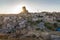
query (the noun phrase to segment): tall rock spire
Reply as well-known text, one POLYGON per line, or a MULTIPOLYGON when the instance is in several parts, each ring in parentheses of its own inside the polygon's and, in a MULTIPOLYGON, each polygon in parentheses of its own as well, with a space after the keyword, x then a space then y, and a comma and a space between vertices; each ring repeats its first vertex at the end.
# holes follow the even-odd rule
POLYGON ((24 5, 22 8, 22 13, 28 13, 28 11, 24 5))

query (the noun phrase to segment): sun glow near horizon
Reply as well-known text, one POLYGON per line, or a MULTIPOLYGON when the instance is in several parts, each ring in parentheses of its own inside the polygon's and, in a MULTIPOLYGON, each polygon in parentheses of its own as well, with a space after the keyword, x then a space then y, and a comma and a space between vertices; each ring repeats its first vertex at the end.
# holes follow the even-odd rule
POLYGON ((27 5, 26 4, 22 4, 17 6, 12 10, 12 13, 17 14, 21 12, 22 12, 22 8, 24 5, 29 12, 31 8, 27 5))
MULTIPOLYGON (((21 12, 22 12, 22 7, 25 6, 28 11, 30 11, 30 7, 28 5, 24 4, 20 4, 15 6, 14 6, 10 8, 9 7, 9 11, 5 11, 2 13, 0 13, 1 14, 17 14, 21 12)), ((7 10, 6 8, 5 10, 7 10)))
POLYGON ((19 5, 14 9, 15 13, 19 13, 22 12, 22 7, 24 7, 24 5, 29 12, 33 12, 33 11, 32 7, 27 4, 21 4, 19 5))

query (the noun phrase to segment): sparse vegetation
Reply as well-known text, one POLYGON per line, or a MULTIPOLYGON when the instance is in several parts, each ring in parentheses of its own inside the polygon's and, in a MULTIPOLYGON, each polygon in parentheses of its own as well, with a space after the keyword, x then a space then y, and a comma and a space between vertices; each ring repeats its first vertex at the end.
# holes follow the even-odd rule
POLYGON ((57 20, 57 22, 60 22, 60 20, 57 20))
POLYGON ((36 28, 37 31, 41 29, 40 28, 36 28))
POLYGON ((54 28, 53 24, 52 24, 48 22, 46 23, 45 24, 45 25, 48 29, 53 30, 54 30, 54 28))
POLYGON ((32 25, 36 25, 40 23, 41 21, 42 20, 38 20, 36 21, 28 21, 28 23, 30 23, 32 25))
POLYGON ((54 23, 54 27, 57 28, 58 27, 57 23, 54 23))
POLYGON ((2 28, 2 24, 0 24, 0 30, 2 28))
POLYGON ((35 38, 37 36, 33 34, 32 37, 33 38, 35 38))

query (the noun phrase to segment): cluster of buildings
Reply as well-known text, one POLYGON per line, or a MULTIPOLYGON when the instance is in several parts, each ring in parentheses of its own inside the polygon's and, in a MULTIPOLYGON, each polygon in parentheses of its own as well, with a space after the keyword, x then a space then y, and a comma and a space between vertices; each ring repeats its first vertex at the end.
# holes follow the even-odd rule
POLYGON ((30 13, 25 9, 27 8, 23 7, 23 12, 20 13, 21 16, 21 14, 24 15, 28 17, 29 15, 31 17, 33 21, 40 20, 44 21, 45 22, 54 23, 58 22, 55 20, 60 20, 60 13, 56 13, 52 12, 53 13, 48 12, 44 12, 36 13, 30 13))
POLYGON ((58 26, 56 27, 60 27, 60 13, 52 12, 53 13, 48 12, 44 12, 36 13, 32 13, 28 12, 28 9, 27 11, 25 7, 22 8, 23 11, 21 13, 17 14, 1 14, 0 17, 0 33, 6 34, 4 33, 8 34, 15 33, 11 35, 14 36, 16 36, 18 33, 19 36, 24 35, 22 37, 29 35, 28 36, 35 34, 33 35, 37 35, 35 36, 39 37, 41 32, 43 36, 44 37, 45 34, 46 36, 45 32, 44 35, 43 34, 41 31, 42 28, 43 30, 44 31, 51 31, 45 27, 45 23, 55 24, 55 22, 58 26), (36 26, 36 24, 37 24, 37 25, 36 26), (38 30, 38 31, 37 32, 37 30, 38 30))
MULTIPOLYGON (((40 20, 41 22, 46 23, 47 22, 52 24, 57 23, 60 28, 60 22, 57 22, 60 21, 60 13, 49 13, 50 12, 30 13, 26 10, 26 8, 24 7, 22 8, 23 11, 20 13, 19 14, 5 14, 5 15, 0 15, 0 31, 3 30, 5 31, 6 30, 6 32, 8 32, 7 30, 11 31, 11 29, 15 28, 15 29, 21 29, 21 28, 24 28, 24 27, 29 26, 28 28, 30 29, 30 27, 31 25, 29 26, 28 22, 27 21, 29 20, 29 21, 35 22, 36 21, 40 20)), ((41 24, 41 23, 40 23, 41 24)), ((32 28, 31 29, 32 29, 32 28)))

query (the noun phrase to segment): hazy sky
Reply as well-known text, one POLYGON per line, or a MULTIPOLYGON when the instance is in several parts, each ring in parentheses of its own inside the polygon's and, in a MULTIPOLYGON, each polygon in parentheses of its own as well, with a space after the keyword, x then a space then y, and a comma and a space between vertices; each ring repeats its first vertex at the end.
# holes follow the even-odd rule
POLYGON ((0 0, 0 13, 16 13, 21 11, 21 7, 24 6, 28 7, 27 8, 27 10, 29 10, 31 12, 44 11, 60 11, 60 0, 0 0))

